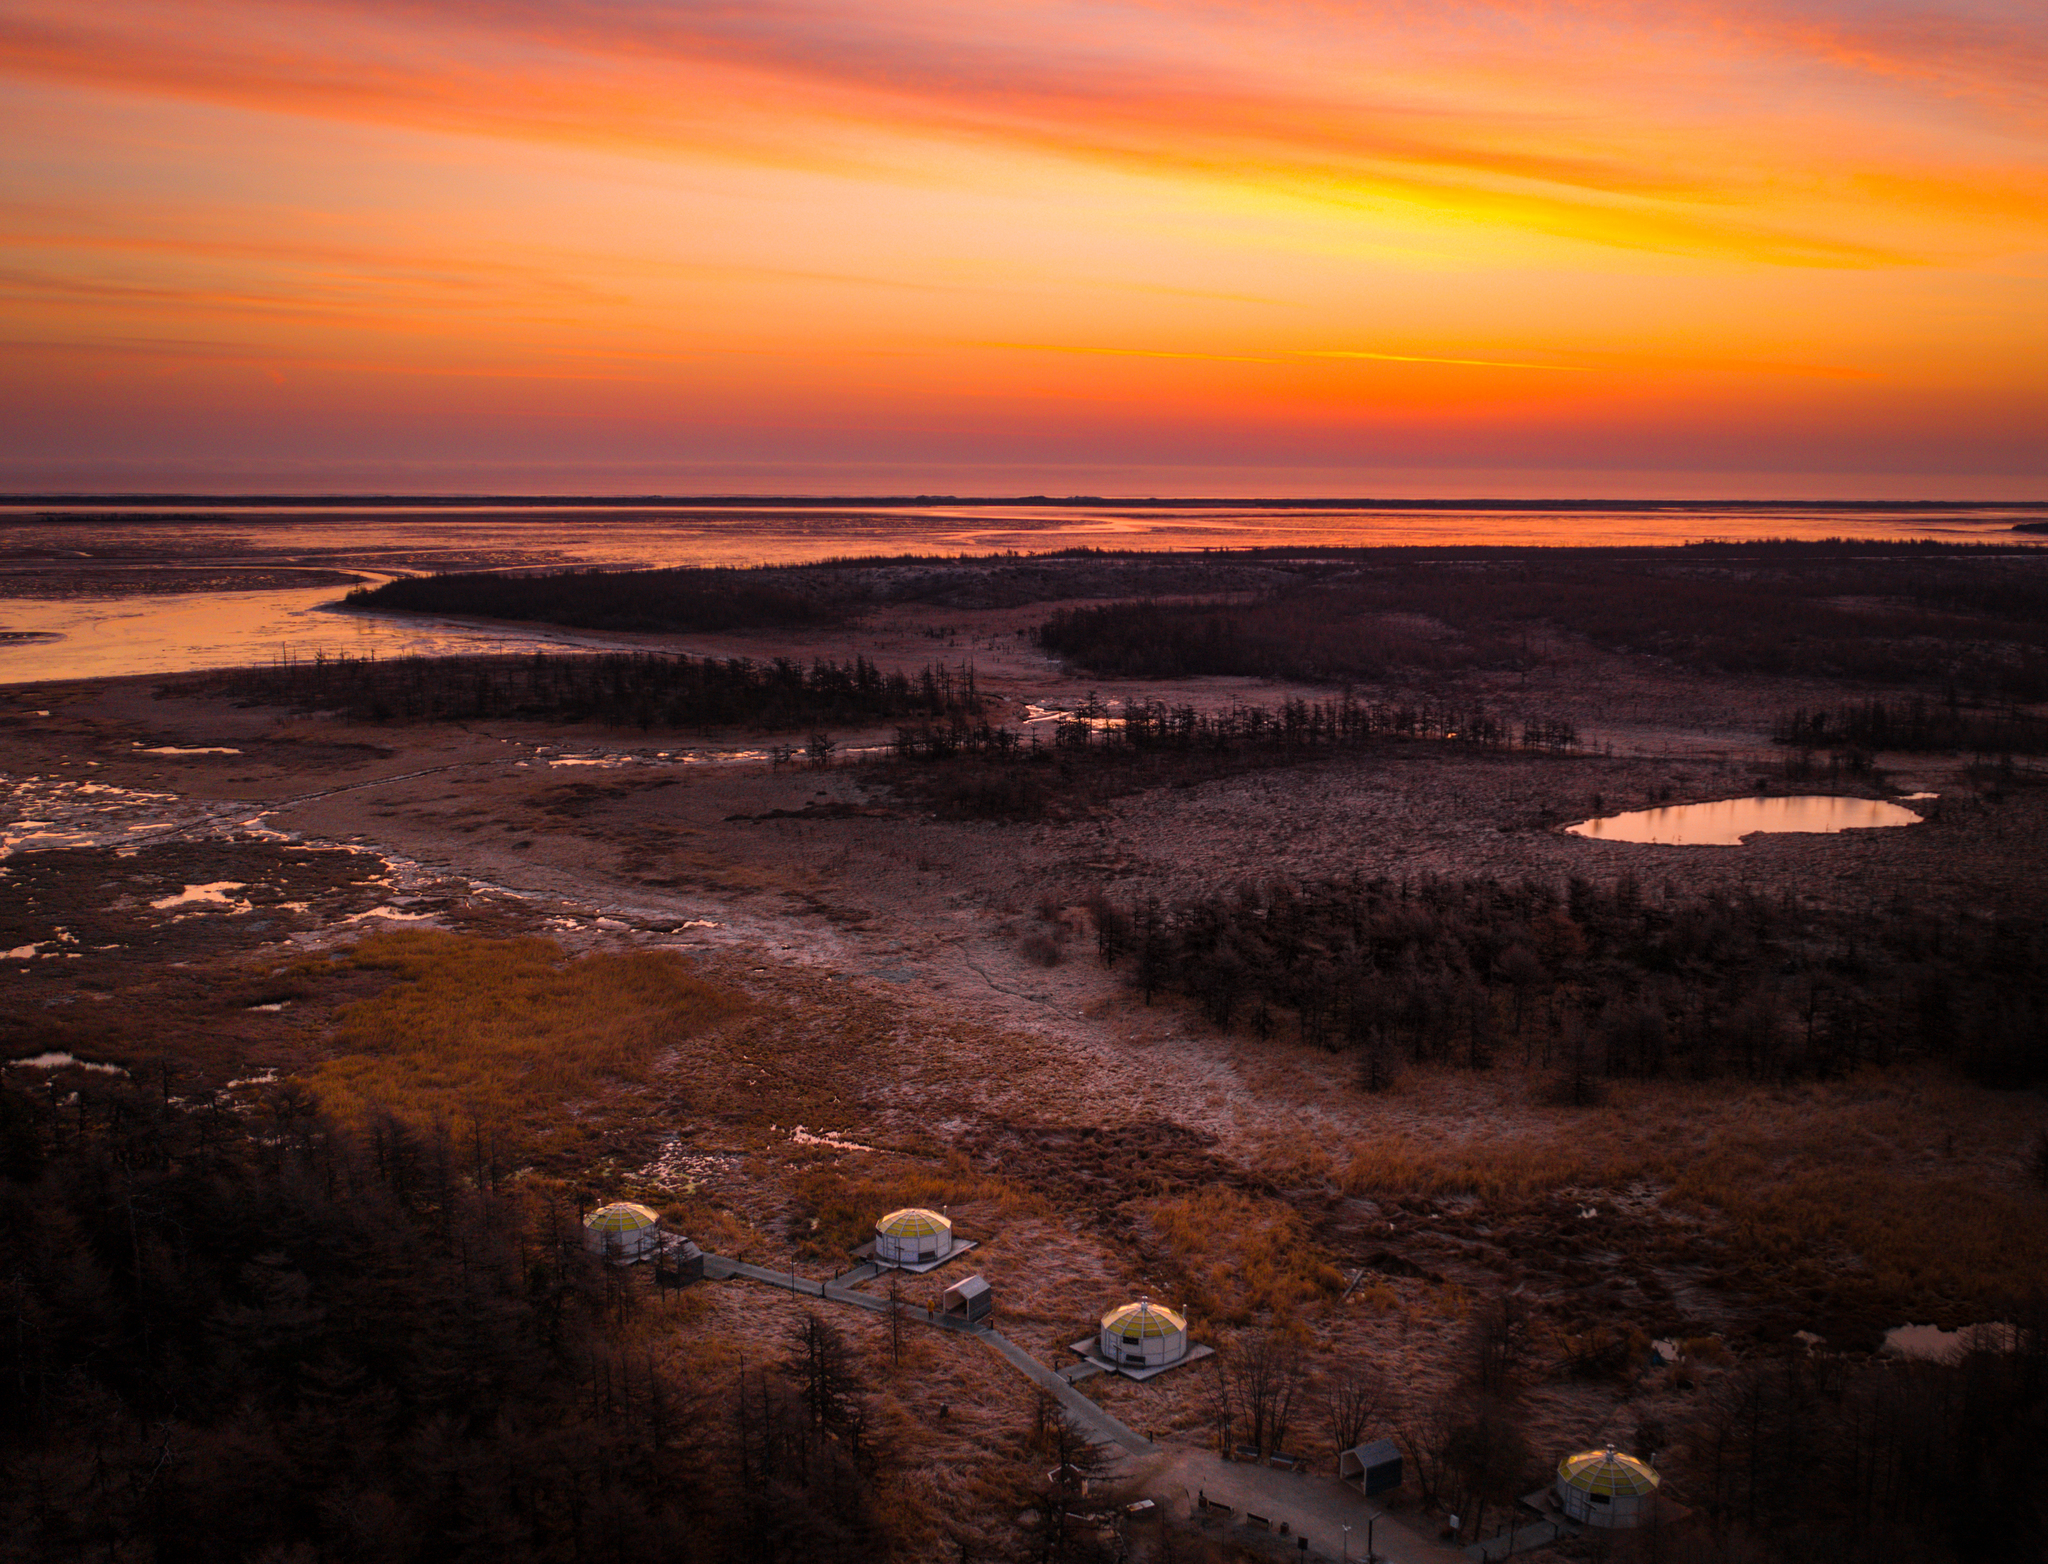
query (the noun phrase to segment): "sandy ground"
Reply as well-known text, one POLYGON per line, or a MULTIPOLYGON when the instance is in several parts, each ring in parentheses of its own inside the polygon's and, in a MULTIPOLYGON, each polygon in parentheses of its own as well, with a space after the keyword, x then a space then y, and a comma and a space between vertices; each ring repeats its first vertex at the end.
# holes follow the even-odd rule
MULTIPOLYGON (((1344 1277, 1398 1254, 1346 1301, 1323 1297, 1301 1319, 1313 1364, 1373 1363, 1417 1403, 1459 1379, 1474 1300, 1531 1275, 1527 1254, 1579 1220, 1580 1191, 1503 1219, 1458 1202, 1350 1200, 1302 1167, 1400 1134, 1443 1145, 1567 1131, 1511 1065, 1486 1076, 1420 1073, 1389 1098, 1357 1093, 1342 1058, 1211 1029, 1177 1004, 1146 1006, 1096 961, 1078 904, 1098 889, 1128 902, 1284 875, 1635 876, 1647 886, 1756 888, 1853 908, 1899 898, 1993 909, 2036 894, 2048 809, 2035 790, 1982 800, 1952 760, 1890 758, 1889 789, 1942 795, 1910 831, 1763 839, 1739 848, 1628 847, 1576 839, 1559 828, 1594 812, 1745 793, 1777 762, 1765 739, 1774 714, 1830 695, 1809 685, 1714 682, 1649 662, 1558 646, 1534 671, 1428 690, 1360 689, 1365 698, 1455 693, 1512 715, 1571 717, 1589 750, 1567 758, 1484 754, 1425 744, 1112 798, 1076 820, 1024 825, 940 820, 892 791, 879 761, 815 770, 736 757, 803 735, 653 735, 504 723, 425 728, 356 727, 217 700, 159 699, 149 681, 37 687, 0 695, 0 766, 14 791, 13 841, 8 976, 20 1003, 116 1013, 125 991, 198 1006, 203 985, 385 926, 547 933, 569 949, 674 948, 756 1004, 712 1045, 678 1055, 660 1089, 614 1105, 592 1135, 590 1176, 685 1195, 716 1215, 706 1241, 782 1264, 801 1240, 801 1177, 821 1167, 878 1187, 956 1157, 1000 1187, 968 1192, 952 1213, 996 1290, 1004 1331, 1051 1364, 1110 1306, 1140 1294, 1172 1298, 1181 1276, 1145 1221, 1145 1199, 1227 1187, 1309 1212, 1317 1242, 1344 1277), (1034 933, 1065 944, 1049 967, 1023 949, 1034 933)), ((1629 1236, 1552 1275, 1560 1324, 1604 1316, 1654 1334, 1783 1338, 1787 1317, 1701 1285, 1700 1222, 1647 1191, 1597 1193, 1631 1212, 1629 1236)), ((888 666, 969 660, 1009 720, 1078 703, 1092 686, 1052 665, 1022 634, 1050 605, 927 612, 791 644, 737 636, 671 644, 714 655, 870 656, 888 666)), ((1681 1420, 1693 1382, 1641 1374, 1614 1382, 1547 1381, 1525 1400, 1532 1444, 1542 1451, 1625 1435, 1645 1416, 1681 1420)), ((245 985, 191 1065, 218 1084, 318 1058, 322 1012, 267 1006, 245 985)), ((1130 1424, 1187 1449, 1206 1440, 1204 1366, 1142 1385, 1092 1379, 1086 1388, 1130 1424)), ((1329 694, 1237 679, 1100 689, 1101 696, 1224 704, 1329 694)), ((2023 1103, 1969 1140, 1987 1178, 2030 1123, 2023 1103)), ((1012 1419, 1012 1389, 977 1365, 955 1393, 1012 1419)), ((835 733, 845 752, 885 742, 887 734, 835 733)), ((1196 1332, 1227 1344, 1234 1328, 1197 1318, 1196 1332)))

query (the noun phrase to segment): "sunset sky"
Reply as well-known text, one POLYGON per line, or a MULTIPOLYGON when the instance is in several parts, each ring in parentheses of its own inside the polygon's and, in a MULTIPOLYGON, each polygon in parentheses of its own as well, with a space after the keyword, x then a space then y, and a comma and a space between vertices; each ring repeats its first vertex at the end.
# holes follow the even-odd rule
POLYGON ((0 0, 0 487, 403 490, 2025 496, 2048 495, 2048 8, 2038 0, 1503 0, 1490 4, 1250 0, 685 3, 681 0, 0 0))

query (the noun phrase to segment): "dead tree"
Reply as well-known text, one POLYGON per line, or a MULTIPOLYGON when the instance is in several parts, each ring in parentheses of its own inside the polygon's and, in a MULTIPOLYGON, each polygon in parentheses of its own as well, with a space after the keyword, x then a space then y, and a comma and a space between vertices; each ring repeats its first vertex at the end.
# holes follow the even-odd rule
POLYGON ((1332 1375, 1324 1384, 1324 1408, 1327 1426, 1335 1449, 1340 1452, 1357 1447, 1380 1414, 1386 1398, 1385 1380, 1379 1372, 1367 1365, 1351 1364, 1332 1375))

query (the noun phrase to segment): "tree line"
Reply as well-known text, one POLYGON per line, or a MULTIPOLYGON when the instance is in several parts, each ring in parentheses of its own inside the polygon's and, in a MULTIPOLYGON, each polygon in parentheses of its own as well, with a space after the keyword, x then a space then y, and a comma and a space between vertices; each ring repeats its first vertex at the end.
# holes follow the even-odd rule
POLYGON ((646 730, 733 727, 796 729, 836 723, 864 725, 897 721, 968 721, 983 712, 973 664, 927 665, 915 675, 883 670, 860 654, 847 662, 697 658, 652 652, 555 654, 536 652, 452 657, 316 657, 184 678, 167 686, 177 693, 216 692, 305 710, 338 711, 354 722, 375 723, 524 719, 595 723, 646 730))
POLYGON ((1910 1054, 1950 1058, 1982 1083, 2012 1087, 2048 1080, 2048 932, 2031 915, 1951 916, 1901 904, 1850 913, 1804 907, 1792 896, 1649 893, 1630 876, 1606 883, 1348 877, 1307 883, 1275 882, 1178 900, 1120 904, 1098 894, 1089 905, 1102 961, 1120 963, 1148 1002, 1161 992, 1185 996, 1215 1025, 1356 1054, 1361 1085, 1384 1090, 1404 1062, 1487 1066, 1504 1057, 1554 1070, 1572 1095, 1589 1099, 1604 1078, 1735 1075, 1751 1079, 1824 1078, 1910 1054))
POLYGON ((1793 749, 1964 753, 1982 756, 2048 755, 2048 720, 2019 709, 1991 710, 1965 707, 1955 698, 1939 701, 1915 697, 1903 700, 1874 698, 1829 709, 1798 709, 1782 715, 1773 725, 1772 742, 1793 749))
POLYGON ((348 606, 369 611, 421 612, 558 624, 614 632, 712 633, 739 629, 808 627, 835 622, 840 614, 833 604, 793 590, 786 582, 738 568, 683 567, 659 570, 584 569, 535 573, 461 572, 398 578, 373 587, 358 587, 345 595, 348 606))
POLYGON ((1294 765, 1404 741, 1438 741, 1493 751, 1569 752, 1577 746, 1577 729, 1566 719, 1539 717, 1516 720, 1477 708, 1424 702, 1373 704, 1346 697, 1328 701, 1289 700, 1277 708, 1239 705, 1207 713, 1185 704, 1131 702, 1116 719, 1092 696, 1081 708, 1052 722, 1028 724, 1022 731, 983 722, 922 722, 900 726, 893 744, 895 791, 949 817, 1024 821, 1079 813, 1110 798, 1153 787, 1194 784, 1254 769, 1294 765))
POLYGON ((1522 749, 1561 753, 1577 748, 1577 727, 1566 719, 1532 718, 1517 721, 1477 707, 1421 702, 1369 703, 1348 695, 1325 702, 1292 697, 1277 707, 1237 704, 1218 711, 1202 711, 1190 704, 1137 701, 1126 703, 1117 718, 1092 694, 1077 709, 1041 726, 1051 729, 1049 745, 1035 730, 1023 734, 987 726, 901 726, 892 747, 900 759, 942 760, 964 755, 1007 757, 1023 751, 1088 752, 1112 759, 1121 753, 1301 751, 1364 746, 1397 739, 1453 741, 1484 749, 1522 749))

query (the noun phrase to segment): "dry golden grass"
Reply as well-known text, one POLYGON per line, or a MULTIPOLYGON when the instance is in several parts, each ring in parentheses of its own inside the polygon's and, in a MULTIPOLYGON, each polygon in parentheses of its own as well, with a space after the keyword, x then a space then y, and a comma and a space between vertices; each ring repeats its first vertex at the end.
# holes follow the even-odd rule
POLYGON ((1297 1212, 1280 1202, 1225 1188, 1209 1188, 1186 1196, 1157 1198, 1137 1205, 1165 1246, 1190 1287, 1187 1302, 1205 1316, 1230 1323, 1244 1323, 1260 1312, 1285 1317, 1312 1299, 1341 1292, 1341 1277, 1311 1242, 1306 1224, 1297 1212))
POLYGON ((421 1123, 437 1117, 454 1123, 479 1118, 533 1132, 565 1104, 588 1100, 617 1085, 642 1081, 657 1054, 681 1044, 739 1007, 734 997, 696 977, 685 959, 664 951, 567 957, 553 942, 540 939, 486 940, 441 933, 409 931, 365 937, 342 958, 353 967, 394 972, 399 980, 389 990, 341 1010, 332 1039, 339 1053, 311 1071, 310 1082, 326 1110, 347 1121, 381 1109, 421 1123))

